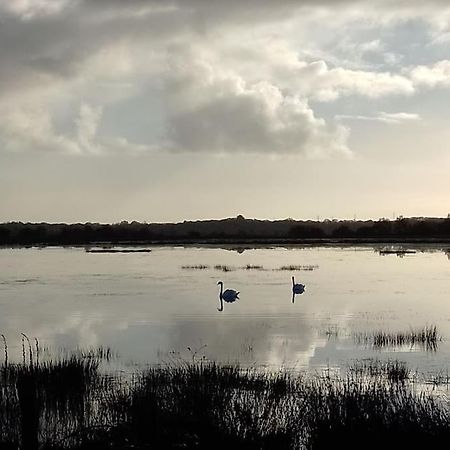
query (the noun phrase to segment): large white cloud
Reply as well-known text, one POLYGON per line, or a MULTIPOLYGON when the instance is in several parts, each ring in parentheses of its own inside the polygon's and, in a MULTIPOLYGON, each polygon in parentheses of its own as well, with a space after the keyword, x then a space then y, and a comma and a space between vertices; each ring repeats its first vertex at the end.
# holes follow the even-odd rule
POLYGON ((329 155, 334 153, 349 154, 346 143, 347 133, 343 126, 330 127, 322 120, 315 117, 306 100, 293 96, 285 96, 277 86, 265 81, 249 84, 234 73, 226 73, 204 63, 196 65, 192 63, 188 65, 182 64, 184 70, 178 68, 167 79, 166 84, 168 103, 168 135, 169 145, 176 150, 224 152, 302 153, 311 156, 329 155))

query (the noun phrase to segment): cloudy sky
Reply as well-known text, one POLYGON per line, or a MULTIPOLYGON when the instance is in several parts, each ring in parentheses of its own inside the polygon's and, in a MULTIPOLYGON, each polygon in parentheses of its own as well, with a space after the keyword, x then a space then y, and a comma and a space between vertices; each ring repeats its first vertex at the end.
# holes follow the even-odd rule
POLYGON ((374 218, 398 215, 446 216, 450 211, 450 8, 448 0, 284 0, 164 0, 0 0, 0 221, 175 221, 242 215, 260 218, 374 218))

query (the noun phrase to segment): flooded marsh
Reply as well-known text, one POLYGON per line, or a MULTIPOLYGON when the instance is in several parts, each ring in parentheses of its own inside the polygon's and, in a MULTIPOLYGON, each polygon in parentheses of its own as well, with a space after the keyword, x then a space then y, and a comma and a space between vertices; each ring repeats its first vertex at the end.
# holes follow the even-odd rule
POLYGON ((364 440, 364 448, 420 448, 426 445, 440 445, 450 437, 450 405, 447 400, 450 326, 449 284, 450 266, 446 253, 431 249, 403 255, 382 255, 372 247, 324 247, 253 249, 237 252, 216 248, 155 247, 148 251, 85 252, 83 248, 1 249, 2 270, 0 281, 0 331, 3 350, 0 359, 0 444, 6 448, 149 448, 212 448, 219 441, 226 447, 319 450, 336 446, 357 449, 364 440))
POLYGON ((151 364, 164 362, 175 353, 182 359, 190 357, 187 348, 202 348, 201 356, 219 363, 238 363, 245 366, 315 370, 327 367, 340 367, 353 360, 366 358, 401 359, 414 369, 429 371, 447 370, 450 352, 449 338, 450 334, 450 262, 445 252, 433 248, 419 249, 400 258, 394 254, 380 255, 378 247, 281 247, 248 249, 239 252, 221 248, 154 247, 148 252, 126 252, 120 251, 107 254, 89 253, 83 248, 4 248, 0 250, 0 309, 0 333, 8 339, 10 361, 22 359, 21 332, 50 350, 105 347, 111 348, 119 354, 124 364, 151 364), (231 303, 224 302, 223 311, 216 311, 220 306, 218 281, 223 281, 225 289, 240 291, 239 298, 231 303), (428 330, 435 326, 435 340, 425 336, 425 341, 434 344, 421 346, 419 336, 410 337, 410 330, 428 330), (291 277, 305 288, 293 295, 291 277))

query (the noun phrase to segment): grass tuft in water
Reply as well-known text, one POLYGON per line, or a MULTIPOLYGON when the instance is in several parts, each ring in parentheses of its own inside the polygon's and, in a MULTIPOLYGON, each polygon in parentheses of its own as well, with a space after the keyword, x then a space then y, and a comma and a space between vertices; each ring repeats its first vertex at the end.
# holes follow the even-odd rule
POLYGON ((265 270, 263 266, 261 265, 257 265, 247 264, 246 266, 242 267, 242 269, 247 270, 258 270, 262 271, 265 270))
POLYGON ((219 270, 224 272, 228 272, 236 270, 235 268, 230 266, 224 265, 215 265, 214 268, 215 270, 219 270))
POLYGON ((359 379, 366 377, 384 379, 392 382, 401 383, 405 382, 411 378, 411 372, 404 361, 392 360, 382 361, 375 359, 365 359, 356 361, 348 367, 347 372, 349 376, 359 379))
POLYGON ((320 266, 314 265, 286 265, 274 270, 283 271, 312 271, 318 268, 320 266))
POLYGON ((375 348, 381 349, 388 347, 398 347, 408 345, 412 347, 419 346, 430 351, 437 351, 438 342, 442 340, 441 339, 436 326, 426 326, 422 328, 415 330, 412 329, 406 332, 388 332, 379 330, 371 333, 363 332, 354 333, 354 339, 356 343, 366 345, 371 345, 375 348))

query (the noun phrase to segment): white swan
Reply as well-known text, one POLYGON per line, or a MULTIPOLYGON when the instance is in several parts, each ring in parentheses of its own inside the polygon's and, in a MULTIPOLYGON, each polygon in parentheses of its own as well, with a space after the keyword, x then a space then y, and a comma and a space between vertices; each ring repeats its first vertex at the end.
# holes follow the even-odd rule
POLYGON ((223 292, 223 282, 219 281, 217 284, 221 286, 220 291, 219 298, 221 302, 221 305, 219 309, 218 307, 218 311, 223 311, 223 301, 228 302, 226 303, 231 303, 239 299, 239 292, 232 289, 227 289, 223 292))
POLYGON ((294 304, 294 299, 296 294, 300 294, 304 293, 305 289, 305 285, 298 283, 296 285, 295 280, 293 275, 292 278, 292 293, 293 291, 292 301, 294 304))

